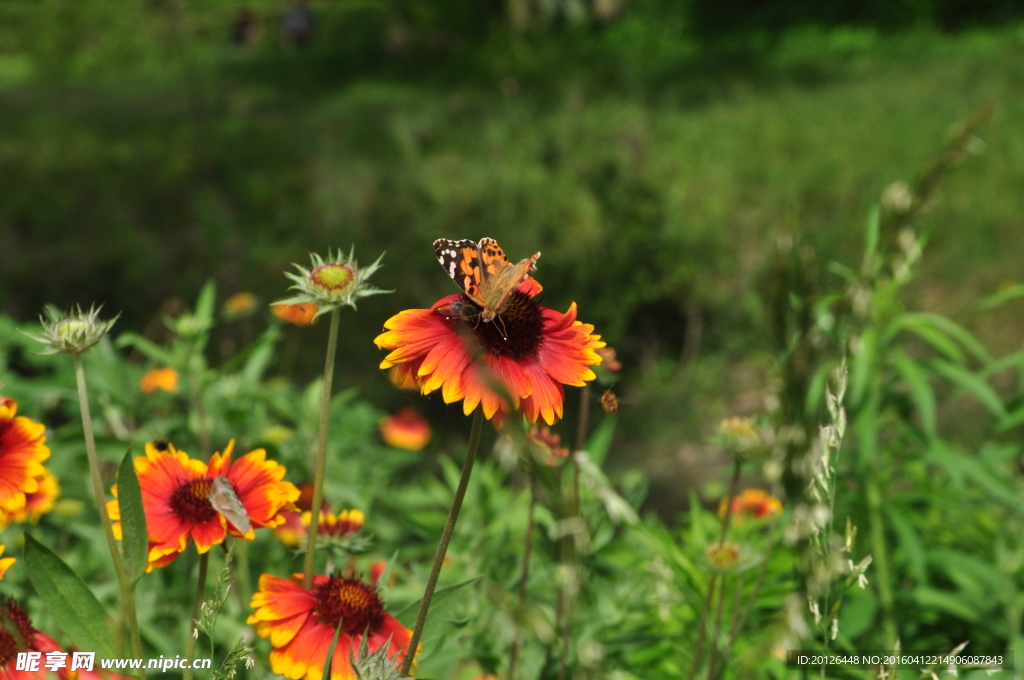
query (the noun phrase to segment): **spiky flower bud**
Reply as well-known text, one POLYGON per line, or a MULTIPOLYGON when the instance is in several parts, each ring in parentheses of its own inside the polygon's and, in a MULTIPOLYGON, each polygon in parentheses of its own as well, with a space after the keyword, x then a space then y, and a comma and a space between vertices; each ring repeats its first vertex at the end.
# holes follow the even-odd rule
POLYGON ((748 418, 733 417, 724 420, 720 423, 718 431, 718 443, 726 450, 745 459, 762 459, 768 452, 761 435, 754 423, 748 418))
POLYGON ((115 323, 120 314, 108 321, 99 321, 98 316, 102 306, 98 307, 92 305, 87 313, 78 306, 64 314, 51 307, 46 308, 47 319, 40 317, 44 332, 40 335, 23 332, 29 337, 43 344, 45 349, 39 354, 48 355, 63 353, 74 355, 80 355, 98 343, 115 323))
POLYGON ((737 545, 729 543, 716 543, 707 548, 706 556, 709 564, 713 569, 719 572, 727 572, 736 567, 740 560, 740 551, 737 545))
POLYGON ((361 297, 392 292, 379 289, 365 282, 379 268, 383 253, 373 264, 361 269, 354 258, 354 248, 347 257, 340 250, 333 254, 329 249, 326 259, 315 253, 311 254, 312 266, 309 270, 295 263, 298 273, 286 273, 287 277, 296 283, 290 288, 300 291, 298 295, 277 302, 277 304, 293 304, 314 303, 318 306, 317 317, 342 306, 350 306, 356 309, 356 300, 361 297))

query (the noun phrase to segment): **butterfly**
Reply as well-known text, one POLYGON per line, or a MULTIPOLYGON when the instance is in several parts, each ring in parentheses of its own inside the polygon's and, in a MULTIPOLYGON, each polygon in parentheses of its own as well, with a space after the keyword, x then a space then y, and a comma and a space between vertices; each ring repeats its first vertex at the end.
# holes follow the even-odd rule
POLYGON ((208 497, 209 503, 243 534, 248 534, 251 529, 251 524, 246 510, 237 495, 230 481, 221 474, 213 479, 211 492, 208 497))
MULTIPOLYGON (((540 252, 515 264, 509 261, 504 252, 495 239, 485 237, 477 243, 467 239, 459 240, 439 239, 434 242, 435 253, 442 267, 479 309, 479 319, 490 323, 505 310, 509 296, 536 268, 536 261, 540 256, 540 252)), ((457 316, 468 316, 460 305, 457 311, 457 316)))

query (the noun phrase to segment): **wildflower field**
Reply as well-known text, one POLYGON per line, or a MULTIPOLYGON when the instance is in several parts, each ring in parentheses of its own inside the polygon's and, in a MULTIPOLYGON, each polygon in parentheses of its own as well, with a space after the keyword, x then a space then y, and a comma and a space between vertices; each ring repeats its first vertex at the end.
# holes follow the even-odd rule
POLYGON ((1024 229, 1023 30, 1011 24, 954 32, 960 9, 939 1, 930 19, 950 34, 911 29, 879 8, 878 27, 794 24, 769 34, 749 24, 779 19, 753 11, 738 34, 705 2, 563 3, 564 17, 547 5, 509 1, 499 19, 478 9, 294 3, 295 18, 271 38, 281 7, 172 2, 154 8, 83 0, 60 19, 0 2, 0 67, 0 169, 0 332, 0 678, 288 678, 292 680, 652 680, 748 678, 1016 678, 1024 675, 1024 229), (306 7, 316 10, 317 33, 294 36, 306 7), (30 43, 16 27, 48 38, 30 43))

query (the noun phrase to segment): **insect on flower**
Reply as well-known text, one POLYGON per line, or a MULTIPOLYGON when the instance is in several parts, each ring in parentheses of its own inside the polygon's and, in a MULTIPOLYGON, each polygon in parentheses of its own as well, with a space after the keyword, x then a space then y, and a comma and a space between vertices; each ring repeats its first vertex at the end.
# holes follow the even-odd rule
POLYGON ((221 474, 213 479, 211 492, 208 499, 213 508, 219 512, 241 532, 247 534, 251 528, 251 523, 245 508, 228 479, 221 474))
MULTIPOLYGON (((505 310, 509 296, 536 268, 536 261, 540 256, 540 251, 516 264, 510 262, 496 240, 491 238, 483 238, 477 243, 467 239, 459 240, 439 239, 434 242, 435 254, 444 269, 479 309, 479 319, 485 322, 491 322, 505 310)), ((453 310, 452 318, 464 318, 470 315, 465 307, 453 310)))

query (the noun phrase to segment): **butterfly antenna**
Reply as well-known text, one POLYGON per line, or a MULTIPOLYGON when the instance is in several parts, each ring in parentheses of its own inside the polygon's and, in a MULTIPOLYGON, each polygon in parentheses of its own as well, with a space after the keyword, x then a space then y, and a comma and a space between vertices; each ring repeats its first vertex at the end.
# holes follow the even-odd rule
POLYGON ((507 342, 508 340, 507 335, 507 331, 503 320, 499 314, 496 319, 501 321, 502 329, 501 328, 502 336, 503 340, 507 342))

